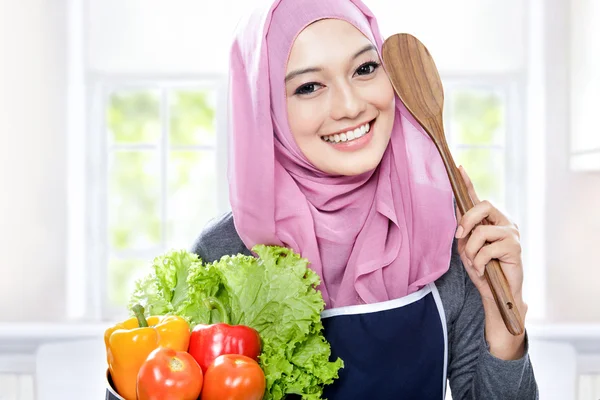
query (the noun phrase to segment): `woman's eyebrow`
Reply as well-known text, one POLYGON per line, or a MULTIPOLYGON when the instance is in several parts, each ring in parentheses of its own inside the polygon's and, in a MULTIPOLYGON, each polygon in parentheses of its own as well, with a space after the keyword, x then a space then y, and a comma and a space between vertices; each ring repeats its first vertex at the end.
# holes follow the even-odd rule
POLYGON ((286 75, 285 80, 286 83, 297 76, 302 74, 314 72, 318 72, 322 71, 322 68, 312 67, 308 67, 310 68, 306 68, 297 70, 291 72, 286 75))
MULTIPOLYGON (((287 74, 285 78, 285 83, 298 76, 307 73, 317 72, 321 72, 323 68, 313 67, 308 67, 310 68, 305 68, 293 71, 287 74)), ((364 53, 372 50, 375 51, 378 49, 372 44, 368 44, 362 48, 353 55, 351 59, 353 60, 355 59, 364 53)))
POLYGON ((362 48, 356 53, 353 55, 352 60, 356 59, 358 57, 364 53, 372 50, 375 51, 377 51, 376 47, 372 44, 368 44, 362 48))

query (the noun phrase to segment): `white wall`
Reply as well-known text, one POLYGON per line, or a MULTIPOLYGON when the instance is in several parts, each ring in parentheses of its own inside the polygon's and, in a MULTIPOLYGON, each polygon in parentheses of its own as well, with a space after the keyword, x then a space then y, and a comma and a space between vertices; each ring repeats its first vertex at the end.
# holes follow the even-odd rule
MULTIPOLYGON (((600 303, 598 299, 600 272, 597 250, 600 244, 600 172, 590 173, 574 173, 569 170, 570 127, 569 103, 571 96, 578 95, 570 90, 570 76, 579 72, 569 70, 569 56, 578 43, 571 44, 569 20, 578 21, 570 18, 571 2, 562 0, 546 0, 546 63, 548 67, 545 81, 547 90, 546 105, 546 130, 547 174, 546 207, 547 289, 547 319, 555 321, 600 321, 600 303)), ((600 106, 600 92, 594 96, 597 110, 600 106)), ((600 51, 597 46, 586 51, 600 51)), ((596 14, 596 24, 600 22, 600 15, 596 14)), ((597 131, 597 127, 591 125, 589 129, 597 131)))
MULTIPOLYGON (((223 72, 227 70, 227 58, 230 42, 238 20, 255 0, 230 0, 219 2, 196 0, 174 0, 167 2, 160 0, 87 0, 88 53, 89 69, 104 73, 174 73, 223 72)), ((382 33, 386 36, 403 31, 417 35, 433 53, 439 68, 443 73, 463 72, 486 73, 516 71, 525 68, 527 5, 522 0, 507 0, 500 3, 493 0, 457 0, 450 2, 439 0, 422 0, 417 2, 410 0, 363 0, 378 17, 382 33)))
MULTIPOLYGON (((600 173, 576 174, 566 170, 566 161, 564 155, 552 154, 549 158, 549 164, 556 163, 549 167, 549 172, 554 174, 548 182, 547 236, 548 250, 547 261, 548 259, 547 319, 554 321, 600 322, 600 301, 598 296, 600 284, 600 262, 597 254, 600 244, 600 173)), ((566 142, 564 135, 559 135, 555 142, 557 147, 566 142)))
POLYGON ((0 243, 0 321, 41 320, 57 320, 64 314, 65 218, 65 50, 65 1, 21 0, 19 1, 0 1, 0 243))
POLYGON ((138 73, 172 75, 176 74, 225 73, 228 67, 229 48, 238 20, 252 1, 240 0, 210 1, 202 0, 129 0, 125 3, 121 0, 83 0, 87 5, 86 16, 88 69, 93 72, 121 74, 138 73))
POLYGON ((435 0, 363 0, 377 17, 382 33, 385 37, 398 33, 409 33, 418 37, 428 48, 435 59, 436 65, 442 74, 465 73, 482 74, 516 72, 526 67, 527 1, 517 0, 507 0, 500 2, 493 0, 455 0, 451 1, 435 0))

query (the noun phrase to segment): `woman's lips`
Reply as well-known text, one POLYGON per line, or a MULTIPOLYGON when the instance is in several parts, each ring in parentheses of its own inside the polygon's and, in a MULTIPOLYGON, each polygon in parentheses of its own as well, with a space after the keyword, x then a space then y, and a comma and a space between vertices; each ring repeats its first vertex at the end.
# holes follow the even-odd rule
POLYGON ((359 150, 367 146, 371 140, 373 136, 374 129, 376 118, 369 123, 369 131, 358 139, 353 139, 349 141, 343 142, 325 142, 329 145, 333 147, 337 150, 351 152, 359 150))

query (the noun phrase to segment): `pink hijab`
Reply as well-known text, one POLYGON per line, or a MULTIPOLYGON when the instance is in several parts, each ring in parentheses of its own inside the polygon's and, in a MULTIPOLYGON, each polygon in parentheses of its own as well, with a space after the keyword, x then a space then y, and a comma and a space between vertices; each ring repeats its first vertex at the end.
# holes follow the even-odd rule
POLYGON ((236 229, 247 248, 260 244, 287 246, 309 260, 312 268, 321 278, 320 288, 327 308, 390 300, 412 293, 443 275, 449 267, 453 237, 456 227, 451 188, 441 160, 432 142, 397 98, 395 120, 389 145, 378 167, 359 176, 331 176, 316 169, 297 147, 288 125, 284 78, 287 60, 295 38, 309 23, 326 18, 335 18, 347 21, 361 31, 381 51, 382 39, 374 16, 360 0, 275 0, 268 9, 258 10, 241 24, 232 47, 230 65, 230 143, 229 174, 230 198, 236 229))

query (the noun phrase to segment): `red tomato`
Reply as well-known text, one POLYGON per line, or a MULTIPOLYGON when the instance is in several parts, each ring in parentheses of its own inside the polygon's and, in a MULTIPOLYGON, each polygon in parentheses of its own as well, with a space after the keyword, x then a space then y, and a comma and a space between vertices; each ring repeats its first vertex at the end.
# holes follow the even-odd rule
POLYGON ((202 370, 194 359, 189 353, 182 351, 178 351, 168 348, 158 348, 151 353, 140 369, 137 378, 137 400, 196 400, 200 394, 202 388, 203 378, 202 370))
POLYGON ((241 355, 228 354, 217 357, 213 363, 208 368, 204 377, 204 383, 201 400, 262 400, 266 386, 265 376, 258 363, 251 358, 241 355))

